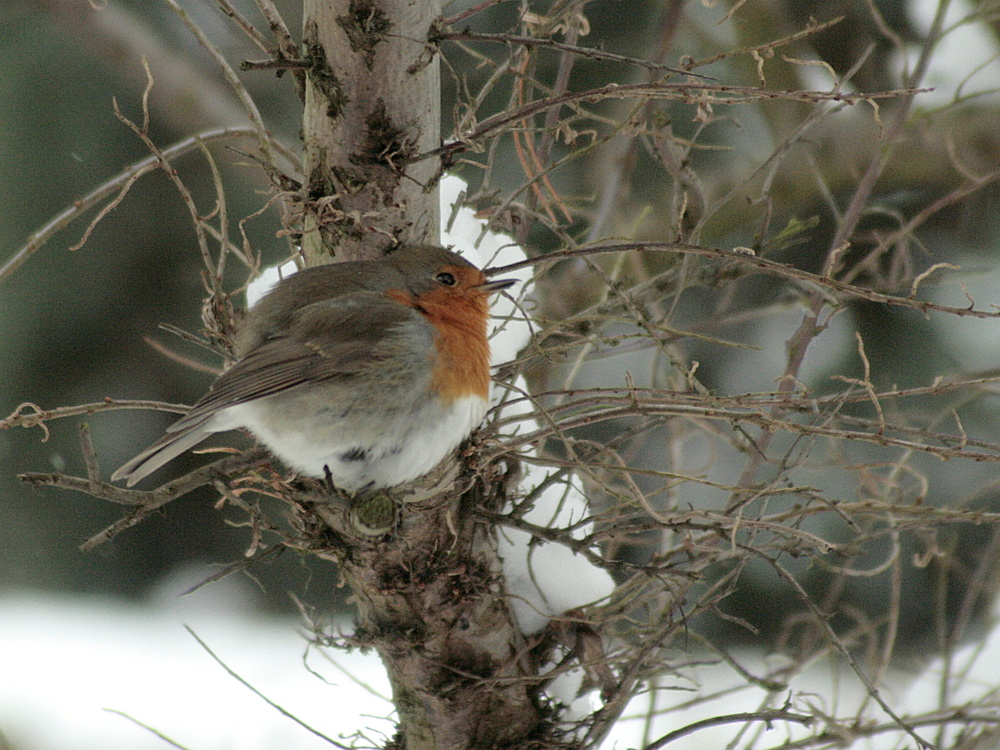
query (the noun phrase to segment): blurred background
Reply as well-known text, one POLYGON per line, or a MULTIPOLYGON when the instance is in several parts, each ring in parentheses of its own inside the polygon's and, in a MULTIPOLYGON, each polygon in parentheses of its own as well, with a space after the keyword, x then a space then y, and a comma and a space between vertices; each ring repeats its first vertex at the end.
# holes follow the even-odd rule
MULTIPOLYGON (((627 119, 635 103, 610 100, 596 107, 608 120, 589 119, 600 148, 552 173, 553 183, 573 209, 573 220, 556 229, 550 221, 523 221, 512 226, 533 254, 557 249, 565 238, 677 239, 719 247, 749 246, 768 257, 815 272, 825 256, 845 203, 878 146, 879 128, 870 105, 816 107, 800 102, 755 103, 707 114, 691 104, 658 104, 654 118, 672 139, 640 142, 610 124, 627 119), (777 161, 794 133, 799 151, 777 161)), ((71 203, 148 154, 140 140, 114 116, 113 103, 139 123, 146 57, 155 80, 150 97, 150 137, 162 147, 204 130, 247 123, 215 64, 167 4, 145 0, 5 0, 0 12, 0 263, 71 203)), ((44 409, 122 398, 193 403, 213 378, 159 352, 146 339, 213 368, 213 356, 157 327, 162 321, 196 333, 201 325, 201 262, 186 208, 167 178, 158 171, 141 179, 76 251, 88 219, 72 224, 0 285, 0 418, 27 401, 44 409)), ((1000 305, 996 171, 1000 169, 997 16, 983 3, 954 1, 935 52, 915 112, 853 240, 848 259, 868 258, 857 274, 893 274, 904 264, 910 277, 939 262, 963 267, 932 293, 947 305, 1000 305), (908 239, 909 254, 869 255, 888 235, 928 213, 908 239)), ((15 476, 26 471, 83 473, 76 419, 50 421, 48 435, 39 428, 0 430, 0 593, 94 594, 145 601, 179 577, 191 583, 243 557, 251 535, 213 507, 214 493, 194 493, 88 554, 77 545, 120 517, 123 510, 81 494, 28 487, 15 476)), ((729 56, 696 69, 719 83, 775 89, 830 89, 835 76, 850 76, 845 91, 898 89, 916 63, 938 5, 927 0, 878 0, 878 18, 863 0, 750 3, 731 14, 733 3, 597 0, 583 4, 589 24, 580 44, 676 66, 785 37, 816 21, 842 21, 770 52, 729 56)), ((858 301, 839 313, 811 350, 802 377, 820 394, 832 375, 857 377, 863 370, 853 333, 860 332, 878 386, 927 386, 937 377, 994 372, 1000 363, 998 323, 917 314, 858 301)), ((766 278, 726 287, 703 277, 672 295, 677 325, 695 329, 725 308, 726 322, 683 344, 703 386, 721 394, 773 390, 784 365, 784 346, 802 315, 787 287, 766 278), (740 344, 720 348, 714 336, 740 344)), ((261 561, 244 577, 243 596, 262 612, 294 613, 296 598, 330 609, 339 605, 336 571, 288 552, 261 561)), ((905 632, 928 638, 932 604, 947 586, 982 577, 980 552, 994 543, 991 526, 953 524, 939 543, 953 552, 945 579, 934 566, 907 566, 905 632)), ((502 204, 532 218, 543 213, 525 192, 517 151, 510 138, 457 166, 478 192, 478 205, 502 204)), ((996 465, 958 465, 923 456, 914 459, 933 487, 905 492, 941 506, 994 507, 996 465)), ((106 411, 87 418, 105 475, 153 440, 174 417, 156 412, 106 411)), ((504 44, 446 42, 444 133, 456 122, 456 102, 490 78, 489 64, 509 54, 504 44)), ((623 372, 645 369, 651 383, 678 371, 653 360, 604 358, 576 368, 572 353, 534 370, 535 384, 546 387, 621 382, 623 372)), ((235 142, 209 148, 219 163, 230 215, 244 218, 268 200, 267 178, 235 142)), ((275 136, 296 150, 300 108, 290 79, 262 71, 241 73, 275 136)), ((771 576, 751 569, 725 608, 772 639, 779 636, 773 607, 792 596, 771 576)), ((180 4, 233 65, 262 56, 210 0, 188 0, 180 4)), ((546 316, 564 318, 592 303, 596 290, 569 265, 553 270, 542 305, 546 316)), ((581 59, 572 70, 572 88, 642 81, 649 72, 621 63, 581 59)), ((861 620, 884 611, 889 572, 844 583, 839 593, 861 620)), ((243 227, 266 266, 288 256, 276 210, 271 207, 243 227)), ((988 437, 995 432, 996 397, 979 391, 962 404, 963 430, 988 437)), ((176 164, 203 209, 212 206, 214 188, 205 157, 195 151, 176 164)), ((474 31, 517 34, 517 3, 502 3, 461 23, 474 31)), ((832 494, 858 495, 858 476, 818 471, 808 479, 832 494)), ((484 100, 478 119, 509 106, 512 89, 497 87, 484 100)), ((703 445, 687 439, 677 461, 691 470, 707 460, 703 445)), ((534 79, 554 80, 560 57, 539 54, 534 79)), ((802 578, 819 595, 830 583, 825 573, 803 564, 802 578)), ((710 507, 719 500, 708 488, 680 498, 683 505, 710 507)), ((660 461, 647 438, 633 448, 636 466, 660 461)), ((716 617, 705 629, 739 639, 748 632, 716 617)), ((300 27, 299 3, 279 1, 278 6, 293 31, 300 27)), ((855 560, 860 567, 877 567, 882 551, 870 548, 855 560)), ((620 554, 641 560, 651 549, 640 540, 620 554)), ((608 441, 620 427, 612 423, 586 435, 608 441)), ((247 269, 229 265, 233 289, 244 283, 247 269)), ((878 461, 862 447, 846 463, 878 461)), ((204 459, 187 457, 170 470, 178 473, 204 459)), ((896 103, 881 99, 879 116, 889 119, 896 103)), ((251 1, 236 4, 260 24, 251 1)), ((553 159, 576 148, 556 142, 553 159)), ((451 3, 446 13, 456 14, 473 3, 451 3)), ((732 457, 712 454, 719 472, 732 457)), ((914 555, 927 546, 912 540, 914 555)))

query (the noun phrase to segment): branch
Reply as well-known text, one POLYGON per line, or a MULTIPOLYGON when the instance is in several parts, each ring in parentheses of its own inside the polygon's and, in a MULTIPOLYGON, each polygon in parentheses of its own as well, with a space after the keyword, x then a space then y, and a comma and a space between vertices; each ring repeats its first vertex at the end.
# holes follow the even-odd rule
POLYGON ((165 149, 158 155, 153 155, 135 163, 82 198, 76 201, 30 237, 27 243, 15 252, 13 256, 0 268, 0 282, 11 275, 52 237, 86 212, 118 191, 126 191, 135 179, 158 167, 164 161, 168 163, 181 156, 201 148, 201 144, 238 138, 253 138, 257 136, 255 129, 250 127, 235 127, 208 131, 190 137, 165 149))
POLYGON ((264 464, 271 460, 270 455, 261 448, 247 453, 227 458, 199 468, 181 477, 150 491, 126 489, 90 478, 75 477, 57 473, 24 473, 18 478, 34 487, 53 487, 81 492, 96 498, 133 508, 127 515, 83 543, 79 549, 89 551, 113 538, 123 531, 134 526, 166 505, 196 489, 264 464))
POLYGON ((877 303, 913 309, 923 313, 938 312, 963 317, 986 319, 1000 318, 1000 311, 991 312, 969 308, 953 307, 911 297, 903 297, 884 293, 843 282, 833 278, 813 273, 738 250, 727 250, 675 242, 635 242, 556 251, 530 260, 491 268, 486 271, 487 276, 500 276, 527 267, 533 267, 569 258, 634 251, 674 252, 726 260, 751 267, 799 283, 804 289, 824 294, 827 302, 835 303, 838 299, 829 292, 839 292, 849 296, 877 303))
POLYGON ((704 79, 708 77, 643 59, 616 54, 597 49, 558 42, 552 39, 501 33, 480 33, 465 30, 461 31, 441 31, 430 40, 482 41, 529 47, 540 47, 561 52, 565 52, 595 60, 610 61, 639 67, 656 72, 664 72, 704 79))
POLYGON ((488 117, 470 132, 458 134, 455 140, 440 147, 413 157, 414 162, 437 157, 451 158, 464 151, 475 150, 477 143, 492 134, 506 131, 517 122, 551 107, 579 102, 593 103, 609 99, 645 98, 716 105, 745 104, 770 100, 800 101, 815 104, 823 102, 841 102, 852 104, 911 96, 931 89, 907 89, 861 94, 854 94, 837 91, 773 91, 752 87, 690 82, 677 84, 663 83, 607 84, 601 87, 544 98, 488 117))

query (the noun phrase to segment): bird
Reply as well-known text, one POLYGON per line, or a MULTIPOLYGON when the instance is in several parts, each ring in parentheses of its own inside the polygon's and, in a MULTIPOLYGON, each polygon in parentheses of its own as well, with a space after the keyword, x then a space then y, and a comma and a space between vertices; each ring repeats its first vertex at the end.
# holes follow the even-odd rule
POLYGON ((453 251, 430 245, 405 246, 378 260, 347 261, 302 269, 278 282, 247 314, 235 337, 234 364, 219 376, 206 394, 157 441, 115 471, 110 479, 132 486, 215 432, 245 428, 295 472, 331 482, 347 492, 390 488, 414 480, 433 469, 479 426, 487 411, 491 381, 487 326, 490 296, 516 283, 514 279, 489 281, 483 271, 453 251))

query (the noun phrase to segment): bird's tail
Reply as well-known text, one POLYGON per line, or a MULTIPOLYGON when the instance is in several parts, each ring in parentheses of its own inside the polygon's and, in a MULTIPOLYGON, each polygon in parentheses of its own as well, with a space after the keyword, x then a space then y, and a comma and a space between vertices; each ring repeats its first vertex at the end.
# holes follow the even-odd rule
POLYGON ((112 482, 124 479, 129 488, 184 452, 198 444, 215 431, 209 428, 212 415, 206 415, 205 418, 192 423, 175 432, 169 432, 114 472, 111 477, 112 482))

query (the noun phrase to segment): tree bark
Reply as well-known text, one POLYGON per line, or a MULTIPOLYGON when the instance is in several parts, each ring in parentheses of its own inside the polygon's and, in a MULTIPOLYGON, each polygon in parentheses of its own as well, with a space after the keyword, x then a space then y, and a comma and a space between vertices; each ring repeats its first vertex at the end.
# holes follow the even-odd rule
POLYGON ((399 720, 397 742, 389 747, 411 750, 484 750, 496 748, 562 747, 544 736, 537 698, 539 684, 535 660, 514 622, 508 603, 493 527, 483 521, 472 509, 497 505, 496 488, 467 472, 457 483, 467 490, 456 492, 453 472, 446 491, 435 490, 427 500, 402 504, 392 537, 363 538, 345 528, 343 512, 324 504, 313 506, 316 515, 337 534, 337 542, 316 551, 337 561, 358 608, 359 622, 352 639, 356 646, 376 648, 388 672, 399 720))
POLYGON ((410 160, 440 145, 440 68, 436 46, 428 42, 431 31, 440 14, 440 0, 304 0, 303 48, 312 65, 307 77, 303 132, 305 154, 304 219, 303 252, 310 263, 371 258, 399 243, 439 242, 438 177, 439 159, 410 160))
MULTIPOLYGON (((347 507, 335 497, 303 499, 300 522, 313 539, 312 552, 337 561, 358 605, 359 623, 353 641, 376 649, 388 670, 399 720, 398 737, 391 746, 415 750, 453 750, 524 747, 542 735, 536 669, 508 606, 494 529, 473 511, 478 506, 499 504, 500 487, 484 478, 487 468, 457 470, 454 457, 423 481, 422 500, 413 501, 413 487, 352 498, 347 507), (360 515, 388 518, 389 534, 366 534, 355 520, 360 515)), ((428 39, 440 12, 440 3, 432 0, 305 0, 304 49, 309 60, 303 128, 306 182, 303 189, 303 250, 310 264, 377 257, 398 243, 439 243, 438 160, 411 161, 411 157, 440 145, 439 59, 428 39)))

